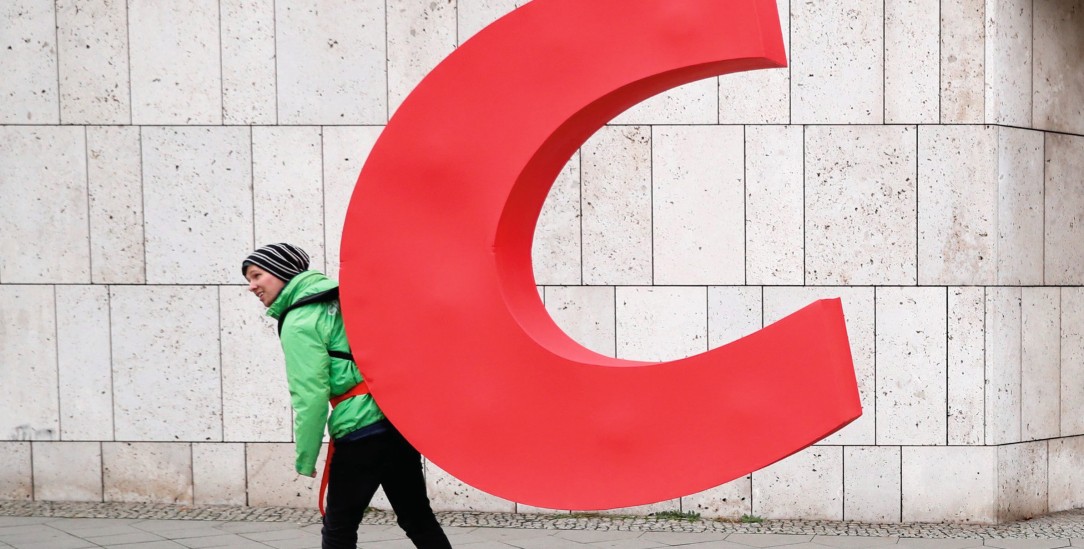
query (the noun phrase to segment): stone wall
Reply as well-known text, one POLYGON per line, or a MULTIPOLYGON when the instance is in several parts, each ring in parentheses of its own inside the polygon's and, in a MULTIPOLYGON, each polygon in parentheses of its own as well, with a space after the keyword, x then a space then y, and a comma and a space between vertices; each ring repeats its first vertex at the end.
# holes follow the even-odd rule
MULTIPOLYGON (((547 308, 562 327, 593 350, 624 358, 662 361, 697 353, 747 334, 819 297, 843 297, 864 409, 864 416, 827 440, 770 467, 704 493, 616 513, 687 510, 703 516, 993 522, 1084 505, 1084 74, 1084 3, 1080 0, 924 0, 779 2, 791 67, 699 81, 656 97, 620 115, 576 152, 553 187, 535 238, 535 271, 547 308)), ((273 325, 241 283, 239 261, 255 246, 286 239, 307 249, 317 267, 335 277, 344 209, 360 167, 390 114, 428 70, 487 23, 524 2, 513 0, 189 0, 9 0, 0 7, 0 342, 0 498, 15 499, 312 506, 315 483, 292 473, 291 414, 273 325)), ((478 492, 427 463, 431 497, 436 508, 532 512, 537 510, 478 492)), ((658 410, 681 422, 682 410, 658 410)), ((659 467, 706 467, 677 461, 659 467)))

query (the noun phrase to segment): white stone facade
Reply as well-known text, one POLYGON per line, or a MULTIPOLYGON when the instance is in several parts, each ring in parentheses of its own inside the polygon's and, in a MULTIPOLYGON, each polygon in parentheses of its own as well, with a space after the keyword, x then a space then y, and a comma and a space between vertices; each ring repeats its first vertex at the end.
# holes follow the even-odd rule
MULTIPOLYGON (((842 296, 865 415, 837 434, 777 464, 700 494, 621 512, 692 511, 704 516, 994 522, 1084 505, 1084 55, 1084 0, 889 0, 884 3, 778 1, 791 67, 703 80, 663 94, 625 112, 587 141, 561 172, 541 216, 534 249, 536 282, 556 321, 588 348, 624 359, 667 360, 701 352, 748 334, 819 297, 842 296)), ((241 284, 240 260, 256 246, 286 239, 309 251, 315 267, 336 276, 342 220, 355 179, 383 125, 416 83, 459 43, 524 0, 303 0, 197 0, 181 3, 144 0, 9 0, 0 10, 0 499, 313 506, 316 483, 292 472, 291 415, 274 327, 241 284)), ((429 487, 435 508, 538 512, 480 492, 429 464, 429 487)), ((711 466, 674 462, 659 467, 711 466)))

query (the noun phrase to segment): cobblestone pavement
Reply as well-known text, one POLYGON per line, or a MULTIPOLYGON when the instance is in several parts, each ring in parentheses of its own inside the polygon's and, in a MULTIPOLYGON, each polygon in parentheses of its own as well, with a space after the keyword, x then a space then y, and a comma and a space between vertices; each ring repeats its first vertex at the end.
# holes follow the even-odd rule
MULTIPOLYGON (((1051 514, 1029 520, 995 525, 916 523, 874 524, 836 521, 770 520, 751 524, 719 520, 614 516, 591 514, 559 514, 545 515, 502 513, 442 512, 437 515, 455 546, 477 549, 567 547, 715 547, 733 549, 763 548, 787 545, 787 549, 857 549, 890 545, 919 549, 961 549, 984 546, 1006 549, 1049 549, 1084 545, 1084 509, 1051 514)), ((319 547, 319 514, 309 509, 116 503, 0 502, 0 549, 80 549, 86 547, 115 547, 129 549, 157 549, 189 547, 288 548, 319 547)), ((372 511, 366 515, 361 531, 360 546, 387 549, 411 546, 388 512, 372 511)))

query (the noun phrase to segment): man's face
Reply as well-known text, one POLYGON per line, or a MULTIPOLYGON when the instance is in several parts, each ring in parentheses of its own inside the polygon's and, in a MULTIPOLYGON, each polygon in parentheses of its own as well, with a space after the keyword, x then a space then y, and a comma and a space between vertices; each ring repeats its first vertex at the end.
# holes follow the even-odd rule
POLYGON ((284 287, 286 283, 257 266, 251 264, 247 269, 245 276, 249 283, 249 291, 255 294, 264 306, 269 307, 275 300, 284 287))

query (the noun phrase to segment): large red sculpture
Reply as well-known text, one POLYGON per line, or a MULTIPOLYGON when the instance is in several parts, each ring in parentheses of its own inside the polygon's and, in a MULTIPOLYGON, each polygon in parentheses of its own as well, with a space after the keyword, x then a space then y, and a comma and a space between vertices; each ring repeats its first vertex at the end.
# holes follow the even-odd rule
POLYGON ((484 29, 437 66, 405 100, 376 143, 362 171, 349 206, 342 243, 341 292, 350 344, 375 398, 400 430, 435 464, 475 487, 511 500, 548 508, 599 509, 650 503, 689 494, 729 481, 794 453, 847 424, 861 414, 840 300, 819 301, 752 335, 700 355, 665 363, 632 362, 595 354, 568 337, 546 314, 533 280, 530 252, 535 223, 553 180, 576 149, 613 116, 652 95, 687 82, 724 73, 786 65, 774 0, 535 0, 484 29))

